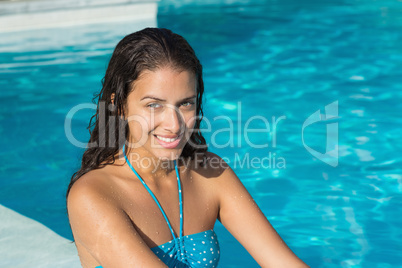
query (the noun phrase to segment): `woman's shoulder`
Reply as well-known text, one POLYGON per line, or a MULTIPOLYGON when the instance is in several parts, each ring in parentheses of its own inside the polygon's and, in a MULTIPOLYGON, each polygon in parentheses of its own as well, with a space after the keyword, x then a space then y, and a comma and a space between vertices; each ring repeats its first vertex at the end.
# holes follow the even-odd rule
POLYGON ((72 186, 69 193, 67 201, 68 206, 69 210, 76 204, 81 207, 84 205, 93 205, 97 203, 102 203, 101 200, 107 200, 112 201, 113 199, 112 193, 114 188, 116 188, 116 179, 111 169, 112 167, 106 166, 99 169, 95 169, 88 172, 81 176, 72 186))
POLYGON ((98 169, 95 169, 90 171, 86 173, 77 179, 71 188, 70 193, 72 193, 76 191, 81 191, 85 190, 90 191, 97 191, 101 190, 102 186, 108 182, 111 176, 106 167, 98 169))

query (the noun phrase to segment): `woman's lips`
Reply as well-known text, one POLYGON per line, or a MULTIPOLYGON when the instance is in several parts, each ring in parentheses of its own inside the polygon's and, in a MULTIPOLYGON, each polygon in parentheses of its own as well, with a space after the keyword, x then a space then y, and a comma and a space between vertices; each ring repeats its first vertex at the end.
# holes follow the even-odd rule
POLYGON ((169 149, 176 148, 179 144, 183 135, 181 134, 173 138, 169 138, 162 136, 154 135, 156 139, 157 142, 163 147, 169 149))

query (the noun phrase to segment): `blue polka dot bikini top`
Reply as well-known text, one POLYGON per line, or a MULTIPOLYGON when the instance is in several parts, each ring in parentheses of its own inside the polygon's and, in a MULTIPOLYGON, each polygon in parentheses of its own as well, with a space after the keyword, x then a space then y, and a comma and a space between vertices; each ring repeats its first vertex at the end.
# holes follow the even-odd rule
MULTIPOLYGON (((128 160, 125 151, 125 147, 123 147, 123 153, 127 163, 131 169, 138 178, 154 200, 164 217, 172 235, 173 239, 170 241, 158 246, 151 248, 155 255, 159 258, 169 267, 184 268, 217 267, 220 255, 220 251, 216 233, 212 230, 210 230, 185 236, 183 236, 183 217, 182 194, 180 178, 176 162, 174 161, 178 185, 180 216, 180 230, 179 237, 176 237, 169 221, 159 202, 150 189, 136 171, 128 160)), ((95 268, 102 268, 101 265, 95 268)))

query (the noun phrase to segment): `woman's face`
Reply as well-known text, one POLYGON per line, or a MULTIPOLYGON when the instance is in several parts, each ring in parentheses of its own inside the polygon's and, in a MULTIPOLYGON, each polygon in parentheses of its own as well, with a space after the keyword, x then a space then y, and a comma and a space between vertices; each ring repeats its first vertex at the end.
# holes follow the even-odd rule
POLYGON ((133 90, 129 93, 127 101, 126 112, 128 123, 130 148, 137 148, 133 150, 141 153, 142 157, 146 156, 155 157, 168 160, 173 160, 178 158, 192 133, 194 125, 196 121, 196 79, 194 74, 188 71, 178 71, 168 67, 164 67, 155 71, 144 70, 139 77, 134 83, 133 90))

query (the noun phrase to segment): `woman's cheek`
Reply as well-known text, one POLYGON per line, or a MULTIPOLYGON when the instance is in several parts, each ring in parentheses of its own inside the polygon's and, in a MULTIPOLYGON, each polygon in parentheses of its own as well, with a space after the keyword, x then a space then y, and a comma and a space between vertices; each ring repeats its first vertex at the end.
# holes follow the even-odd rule
POLYGON ((189 114, 186 119, 186 124, 187 128, 192 130, 194 128, 197 117, 195 112, 192 112, 194 113, 189 114))
POLYGON ((145 116, 140 114, 135 114, 128 117, 127 121, 132 142, 136 143, 137 146, 141 146, 141 145, 145 144, 148 137, 148 134, 152 128, 151 127, 151 121, 153 120, 150 120, 149 116, 145 116))

